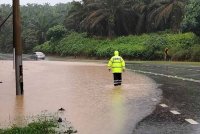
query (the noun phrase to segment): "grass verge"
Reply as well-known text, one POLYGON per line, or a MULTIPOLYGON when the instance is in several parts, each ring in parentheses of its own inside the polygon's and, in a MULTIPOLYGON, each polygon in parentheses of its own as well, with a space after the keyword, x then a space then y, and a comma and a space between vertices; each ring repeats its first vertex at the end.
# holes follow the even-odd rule
POLYGON ((40 115, 30 123, 24 126, 18 126, 15 124, 14 124, 9 128, 0 129, 0 134, 61 134, 59 133, 72 134, 77 133, 77 132, 74 128, 70 126, 70 123, 65 120, 62 120, 62 122, 58 122, 58 116, 56 115, 52 115, 42 114, 44 115, 40 115))

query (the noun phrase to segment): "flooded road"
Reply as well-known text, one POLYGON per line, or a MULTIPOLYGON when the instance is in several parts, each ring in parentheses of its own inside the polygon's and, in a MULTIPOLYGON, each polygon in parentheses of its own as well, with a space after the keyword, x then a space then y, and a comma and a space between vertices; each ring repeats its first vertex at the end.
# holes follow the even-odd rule
POLYGON ((132 134, 136 124, 145 117, 151 114, 154 109, 156 104, 159 103, 161 92, 158 88, 158 85, 150 78, 144 75, 126 71, 123 75, 123 85, 119 87, 114 87, 113 85, 112 74, 108 72, 105 64, 95 63, 74 62, 54 61, 24 61, 24 96, 20 96, 16 97, 15 92, 15 82, 14 71, 12 68, 12 61, 0 61, 0 81, 3 81, 0 84, 0 126, 2 127, 13 121, 19 125, 22 121, 22 117, 40 114, 42 111, 46 110, 49 112, 55 112, 62 107, 66 110, 65 116, 67 120, 71 122, 75 129, 77 129, 79 134, 132 134))
POLYGON ((162 90, 162 99, 159 105, 157 105, 153 113, 138 123, 136 127, 133 132, 133 134, 192 134, 199 134, 200 132, 200 103, 200 89, 199 91, 200 83, 200 63, 192 63, 184 62, 186 63, 170 62, 142 62, 138 63, 127 64, 127 67, 135 71, 146 75, 155 80, 157 84, 161 84, 159 86, 162 90))

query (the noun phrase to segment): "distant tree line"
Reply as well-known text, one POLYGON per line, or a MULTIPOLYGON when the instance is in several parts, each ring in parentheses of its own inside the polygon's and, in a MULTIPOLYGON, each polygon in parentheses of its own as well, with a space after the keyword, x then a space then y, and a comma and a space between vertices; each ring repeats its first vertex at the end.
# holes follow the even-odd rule
MULTIPOLYGON (((94 36, 110 38, 118 36, 131 35, 156 32, 168 29, 173 32, 186 32, 191 31, 200 36, 200 1, 194 0, 83 0, 80 2, 72 2, 64 4, 58 4, 54 6, 50 6, 49 4, 42 5, 34 4, 28 4, 24 6, 21 6, 22 34, 22 41, 24 49, 24 53, 30 53, 35 46, 43 43, 49 40, 53 40, 55 41, 69 32, 85 32, 89 36, 94 36)), ((12 52, 12 15, 7 22, 0 29, 0 52, 12 52)), ((8 16, 12 9, 11 5, 4 5, 0 5, 0 24, 8 16)))
POLYGON ((83 0, 83 3, 74 2, 69 14, 65 21, 66 27, 69 29, 75 29, 81 31, 85 31, 91 35, 106 36, 110 37, 122 35, 137 34, 145 33, 154 32, 167 29, 172 29, 172 31, 177 32, 180 30, 180 25, 182 21, 184 14, 185 0, 83 0))
MULTIPOLYGON (((58 4, 54 6, 50 6, 49 4, 42 5, 34 4, 28 4, 24 6, 21 6, 21 13, 22 33, 22 42, 24 49, 24 53, 28 53, 31 52, 33 47, 40 44, 44 43, 47 39, 47 31, 52 27, 56 25, 63 25, 63 24, 66 14, 68 14, 69 8, 70 10, 71 4, 69 3, 65 4, 58 4)), ((13 44, 12 39, 13 35, 12 30, 12 15, 7 22, 0 28, 0 52, 12 52, 12 46, 13 44)), ((0 6, 0 24, 9 14, 12 10, 12 6, 3 4, 1 5, 0 6)))
POLYGON ((65 20, 64 24, 67 29, 72 29, 78 32, 86 32, 90 35, 93 35, 109 37, 125 35, 136 34, 148 33, 162 31, 168 29, 175 33, 180 32, 187 32, 191 31, 200 36, 200 0, 82 0, 82 2, 72 2, 72 6, 65 20))

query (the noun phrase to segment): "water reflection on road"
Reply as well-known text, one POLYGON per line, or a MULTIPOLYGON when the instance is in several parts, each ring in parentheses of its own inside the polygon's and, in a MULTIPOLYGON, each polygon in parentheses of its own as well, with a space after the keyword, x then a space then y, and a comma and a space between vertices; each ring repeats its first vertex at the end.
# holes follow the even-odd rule
POLYGON ((125 119, 126 113, 125 115, 124 99, 122 93, 123 91, 121 87, 119 87, 117 88, 112 90, 112 108, 113 122, 114 128, 118 128, 120 130, 122 129, 122 125, 123 127, 125 123, 123 119, 125 119))
POLYGON ((27 116, 39 114, 42 110, 47 110, 50 112, 56 112, 61 107, 66 109, 65 115, 67 120, 71 121, 72 125, 77 129, 79 134, 131 134, 136 123, 153 111, 155 105, 159 102, 160 96, 160 90, 158 90, 156 85, 153 80, 145 76, 128 71, 123 74, 123 85, 115 88, 112 83, 112 74, 108 72, 104 64, 90 63, 68 62, 58 61, 60 62, 52 61, 28 61, 24 62, 24 87, 25 92, 24 96, 15 96, 15 87, 14 72, 12 69, 12 61, 0 61, 0 79, 3 83, 0 84, 0 126, 3 126, 14 119, 17 124, 19 124, 23 121, 22 116, 27 116), (152 101, 152 97, 156 101, 152 101))

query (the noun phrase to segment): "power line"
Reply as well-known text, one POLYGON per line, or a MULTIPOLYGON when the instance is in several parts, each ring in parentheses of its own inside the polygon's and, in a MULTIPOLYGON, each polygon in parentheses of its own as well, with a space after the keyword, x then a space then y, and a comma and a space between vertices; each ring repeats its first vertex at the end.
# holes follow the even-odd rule
POLYGON ((0 30, 1 28, 9 18, 12 14, 12 11, 6 18, 0 25, 0 30))

